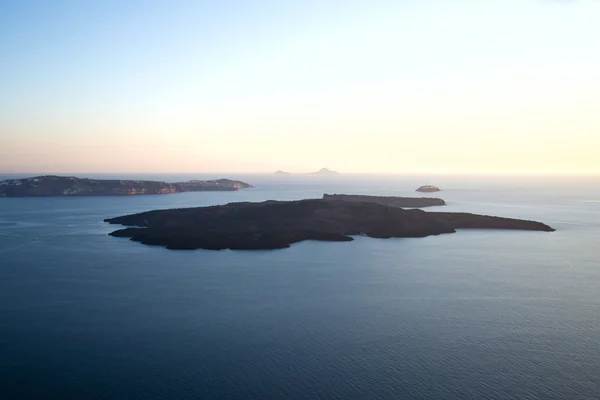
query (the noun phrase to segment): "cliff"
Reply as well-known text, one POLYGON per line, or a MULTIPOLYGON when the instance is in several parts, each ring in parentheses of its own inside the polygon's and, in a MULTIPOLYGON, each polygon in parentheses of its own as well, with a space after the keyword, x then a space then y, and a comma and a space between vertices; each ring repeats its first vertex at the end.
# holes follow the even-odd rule
POLYGON ((275 249, 288 247, 294 243, 305 240, 353 241, 352 235, 364 235, 375 238, 406 237, 423 237, 455 232, 459 228, 486 229, 513 229, 551 232, 552 228, 540 222, 528 221, 461 213, 430 213, 420 210, 408 210, 371 203, 317 199, 296 201, 270 201, 259 203, 235 203, 219 206, 153 211, 107 219, 106 223, 126 225, 130 227, 112 232, 111 236, 126 237, 145 244, 164 246, 171 249, 275 249))
POLYGON ((0 182, 0 196, 7 197, 54 196, 96 196, 119 195, 159 194, 194 191, 229 191, 252 187, 252 186, 244 182, 225 179, 206 181, 194 181, 170 183, 157 181, 133 180, 103 180, 71 177, 53 176, 38 176, 32 178, 4 180, 0 182))

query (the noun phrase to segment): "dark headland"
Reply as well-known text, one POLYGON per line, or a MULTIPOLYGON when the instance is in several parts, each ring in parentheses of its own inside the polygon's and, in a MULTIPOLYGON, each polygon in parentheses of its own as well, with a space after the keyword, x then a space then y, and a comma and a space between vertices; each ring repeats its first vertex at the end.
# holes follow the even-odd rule
POLYGON ((371 203, 336 200, 315 199, 295 201, 270 201, 259 203, 234 203, 218 206, 153 211, 107 219, 108 223, 129 226, 109 234, 118 237, 126 237, 145 244, 165 246, 170 249, 234 249, 239 250, 287 248, 294 243, 306 240, 337 241, 351 241, 353 235, 363 235, 375 238, 413 238, 450 233, 462 228, 481 229, 509 229, 551 232, 552 228, 539 222, 461 213, 446 213, 426 212, 418 209, 410 210, 371 203))
POLYGON ((323 199, 328 201, 337 200, 356 202, 361 202, 374 203, 386 206, 406 208, 421 208, 435 206, 443 206, 447 204, 442 198, 428 198, 424 197, 420 198, 416 197, 406 197, 386 196, 358 195, 336 194, 324 194, 323 199))
POLYGON ((228 179, 210 180, 195 180, 184 182, 169 183, 160 181, 134 180, 105 180, 47 175, 21 179, 12 179, 0 181, 0 197, 62 196, 94 196, 160 194, 199 191, 234 191, 239 189, 253 187, 247 183, 228 179))

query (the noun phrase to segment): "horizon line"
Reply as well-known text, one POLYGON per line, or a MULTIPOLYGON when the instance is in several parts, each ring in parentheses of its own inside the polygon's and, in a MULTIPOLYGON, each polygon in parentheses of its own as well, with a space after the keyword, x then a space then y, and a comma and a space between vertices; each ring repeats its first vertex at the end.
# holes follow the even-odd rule
MULTIPOLYGON (((554 171, 543 172, 537 171, 510 172, 506 171, 475 172, 455 171, 450 172, 442 171, 379 172, 359 172, 355 171, 345 172, 335 171, 338 175, 327 175, 327 177, 350 175, 431 175, 456 176, 580 176, 591 177, 600 176, 600 172, 586 172, 554 171)), ((63 175, 67 176, 88 175, 116 175, 123 174, 156 175, 161 174, 165 175, 188 174, 215 175, 213 174, 226 175, 238 174, 241 175, 269 175, 276 176, 275 171, 268 172, 262 171, 231 171, 227 172, 223 171, 130 171, 111 172, 93 171, 70 172, 62 171, 58 172, 22 171, 17 172, 11 171, 0 171, 0 175, 30 175, 34 176, 63 175)), ((292 175, 304 175, 321 176, 310 172, 297 172, 283 171, 292 175)))

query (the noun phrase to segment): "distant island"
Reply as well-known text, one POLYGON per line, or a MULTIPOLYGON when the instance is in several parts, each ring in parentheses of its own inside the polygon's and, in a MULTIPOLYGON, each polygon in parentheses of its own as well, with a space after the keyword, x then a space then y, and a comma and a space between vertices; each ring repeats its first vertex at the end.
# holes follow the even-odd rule
POLYGON ((551 232, 553 228, 539 222, 464 213, 427 212, 416 209, 410 210, 373 203, 327 199, 315 199, 295 201, 268 201, 260 203, 234 203, 218 206, 152 211, 106 219, 108 223, 128 226, 109 234, 116 237, 126 237, 144 244, 164 246, 169 249, 208 249, 259 250, 287 248, 294 243, 306 240, 335 241, 352 241, 354 235, 362 235, 374 238, 417 238, 456 232, 456 229, 508 229, 551 232))
POLYGON ((105 180, 47 175, 21 179, 11 179, 0 181, 0 197, 62 196, 94 196, 127 195, 162 194, 171 193, 201 191, 233 191, 245 188, 252 188, 250 184, 243 182, 229 179, 209 180, 198 180, 170 183, 158 181, 134 180, 105 180))
POLYGON ((311 173, 311 175, 339 175, 339 172, 334 171, 326 168, 321 168, 320 170, 315 172, 311 173))
POLYGON ((433 185, 423 185, 425 186, 421 186, 415 190, 418 192, 426 192, 424 193, 433 192, 438 192, 442 190, 438 187, 433 185))
MULTIPOLYGON (((339 172, 334 171, 326 168, 321 168, 321 169, 315 172, 308 173, 304 173, 304 175, 339 175, 339 172)), ((273 174, 278 175, 292 175, 292 173, 280 170, 278 170, 273 174)))
POLYGON ((324 194, 323 199, 330 201, 341 200, 345 201, 374 203, 386 206, 406 208, 421 208, 435 206, 443 206, 447 204, 443 199, 437 198, 428 198, 385 196, 358 195, 336 194, 324 194))

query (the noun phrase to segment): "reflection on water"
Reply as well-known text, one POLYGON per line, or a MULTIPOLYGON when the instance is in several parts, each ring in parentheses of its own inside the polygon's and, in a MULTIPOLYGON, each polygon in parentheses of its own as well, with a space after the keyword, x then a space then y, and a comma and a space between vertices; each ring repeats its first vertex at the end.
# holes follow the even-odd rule
MULTIPOLYGON (((310 177, 233 176, 255 184, 257 188, 238 192, 188 193, 159 196, 0 199, 0 370, 2 398, 78 398, 377 399, 417 398, 440 399, 596 399, 600 389, 600 310, 597 241, 600 230, 599 187, 591 180, 478 179, 461 177, 344 177, 336 180, 310 177), (414 196, 415 187, 431 182, 447 190, 437 194, 450 204, 443 209, 540 220, 553 226, 558 232, 461 231, 457 234, 419 239, 378 240, 360 237, 349 243, 302 242, 282 251, 237 252, 229 251, 169 251, 106 235, 117 227, 101 222, 104 218, 153 209, 209 205, 231 202, 320 197, 324 192, 414 196)), ((182 176, 167 181, 205 177, 182 176)))

